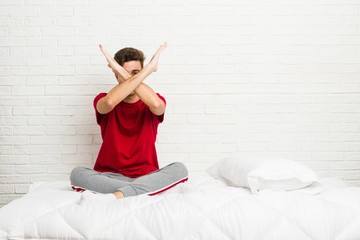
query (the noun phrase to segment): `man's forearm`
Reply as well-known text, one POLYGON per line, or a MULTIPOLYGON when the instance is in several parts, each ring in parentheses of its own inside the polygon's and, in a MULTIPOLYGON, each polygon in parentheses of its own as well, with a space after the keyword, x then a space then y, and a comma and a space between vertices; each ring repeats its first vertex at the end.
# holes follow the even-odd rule
POLYGON ((98 111, 103 114, 105 114, 111 111, 116 105, 122 101, 138 87, 142 82, 147 77, 153 72, 153 69, 149 66, 145 66, 140 72, 133 76, 132 76, 125 81, 117 85, 109 91, 107 95, 98 102, 97 107, 98 111))
MULTIPOLYGON (((120 65, 120 64, 116 62, 114 58, 110 56, 110 55, 102 45, 100 45, 100 48, 109 64, 109 66, 117 76, 117 80, 119 84, 124 81, 121 80, 127 81, 133 76, 128 72, 120 65), (118 78, 120 77, 121 79, 118 78)), ((141 95, 143 95, 142 93, 144 88, 134 90, 137 92, 141 95)), ((140 84, 140 85, 141 86, 143 83, 140 84)))
POLYGON ((154 114, 159 115, 163 114, 165 110, 165 104, 150 87, 142 83, 151 73, 156 71, 158 67, 158 60, 161 53, 167 46, 166 42, 160 46, 153 56, 148 65, 145 66, 140 72, 133 76, 129 73, 113 59, 110 55, 102 45, 99 46, 110 66, 119 79, 120 76, 124 81, 118 80, 119 84, 109 91, 106 97, 103 98, 98 102, 97 107, 98 111, 103 114, 109 112, 119 103, 127 97, 130 93, 134 91, 143 102, 148 105, 150 109, 154 114))
MULTIPOLYGON (((165 109, 165 105, 164 103, 151 88, 142 82, 141 82, 137 88, 136 87, 135 92, 140 99, 148 106, 153 113, 157 115, 161 115, 164 113, 165 109)), ((116 73, 120 75, 120 77, 126 81, 130 79, 132 77, 131 76, 121 65, 117 64, 118 65, 116 68, 116 73)), ((122 81, 118 80, 119 84, 122 81)))
POLYGON ((150 108, 151 112, 155 114, 156 115, 161 115, 164 113, 165 109, 165 104, 154 91, 154 90, 145 84, 143 83, 141 83, 135 90, 135 92, 140 99, 150 108))

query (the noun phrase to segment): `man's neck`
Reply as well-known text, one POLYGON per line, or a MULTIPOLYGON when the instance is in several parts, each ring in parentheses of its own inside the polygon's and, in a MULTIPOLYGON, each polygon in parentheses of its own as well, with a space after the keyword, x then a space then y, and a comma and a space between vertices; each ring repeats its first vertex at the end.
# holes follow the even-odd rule
POLYGON ((130 95, 126 97, 123 101, 127 103, 134 103, 138 101, 139 100, 139 96, 138 98, 137 94, 130 94, 130 95))

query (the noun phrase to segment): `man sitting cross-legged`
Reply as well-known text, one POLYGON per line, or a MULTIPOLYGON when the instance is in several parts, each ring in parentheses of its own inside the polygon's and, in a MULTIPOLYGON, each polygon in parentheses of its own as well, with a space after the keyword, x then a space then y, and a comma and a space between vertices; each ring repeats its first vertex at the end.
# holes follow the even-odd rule
POLYGON ((107 93, 99 93, 94 100, 94 106, 96 114, 96 119, 101 128, 102 144, 93 169, 78 167, 74 168, 70 175, 71 184, 75 190, 83 190, 80 204, 111 201, 125 197, 143 194, 153 195, 164 191, 187 179, 188 173, 184 164, 176 162, 159 169, 155 144, 158 126, 163 121, 166 104, 164 97, 157 93, 143 82, 150 74, 157 71, 160 54, 168 46, 165 42, 157 50, 148 64, 144 66, 144 56, 141 51, 133 48, 124 48, 117 52, 113 59, 101 44, 100 48, 119 83, 107 93))

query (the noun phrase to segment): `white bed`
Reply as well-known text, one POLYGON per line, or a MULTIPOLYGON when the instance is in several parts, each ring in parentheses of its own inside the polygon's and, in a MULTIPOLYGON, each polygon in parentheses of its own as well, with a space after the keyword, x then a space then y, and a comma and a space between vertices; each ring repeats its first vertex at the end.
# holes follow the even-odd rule
POLYGON ((247 187, 240 187, 220 177, 214 178, 214 172, 208 171, 212 176, 206 174, 190 175, 188 182, 180 184, 173 188, 159 195, 153 196, 144 195, 122 199, 106 204, 97 204, 79 205, 80 193, 72 191, 69 182, 46 182, 33 184, 29 192, 21 198, 15 200, 0 209, 0 239, 162 239, 203 239, 207 240, 234 239, 270 239, 285 240, 305 239, 326 240, 337 239, 356 240, 360 239, 360 187, 352 187, 337 178, 328 177, 319 179, 314 183, 296 190, 286 191, 279 188, 274 189, 269 187, 254 192, 247 187))

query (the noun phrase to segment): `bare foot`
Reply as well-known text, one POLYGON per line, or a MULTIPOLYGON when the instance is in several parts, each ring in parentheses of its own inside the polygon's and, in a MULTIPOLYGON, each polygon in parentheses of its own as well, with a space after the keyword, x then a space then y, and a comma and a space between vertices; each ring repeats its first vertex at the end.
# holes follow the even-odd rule
POLYGON ((124 196, 122 192, 120 191, 115 192, 113 193, 116 199, 120 199, 125 197, 124 196))

